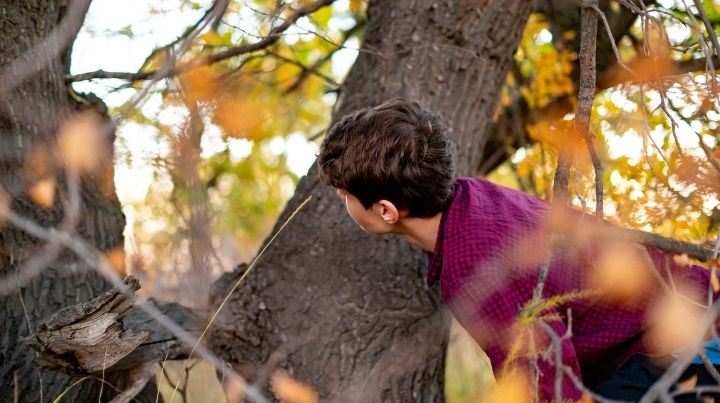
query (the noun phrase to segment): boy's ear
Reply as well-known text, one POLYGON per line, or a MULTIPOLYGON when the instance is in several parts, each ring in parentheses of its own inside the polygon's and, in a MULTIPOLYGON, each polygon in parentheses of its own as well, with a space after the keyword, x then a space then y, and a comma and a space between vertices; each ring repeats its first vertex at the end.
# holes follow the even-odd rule
POLYGON ((401 213, 392 202, 383 199, 377 202, 378 211, 382 219, 388 224, 392 225, 396 223, 401 216, 401 213))

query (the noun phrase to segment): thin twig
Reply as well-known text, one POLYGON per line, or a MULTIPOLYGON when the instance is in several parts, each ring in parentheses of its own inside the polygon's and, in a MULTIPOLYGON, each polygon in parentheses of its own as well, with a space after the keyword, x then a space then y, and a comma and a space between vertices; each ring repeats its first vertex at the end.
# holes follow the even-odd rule
POLYGON ((119 78, 132 81, 143 80, 153 77, 157 79, 169 78, 196 68, 213 64, 220 61, 259 50, 266 48, 274 44, 282 37, 282 33, 295 23, 298 19, 334 2, 336 0, 319 0, 306 6, 299 8, 280 25, 272 29, 268 35, 258 41, 248 44, 232 47, 209 56, 201 58, 167 69, 159 69, 145 72, 131 73, 105 72, 101 70, 94 72, 90 72, 66 77, 66 82, 72 82, 98 78, 119 78))

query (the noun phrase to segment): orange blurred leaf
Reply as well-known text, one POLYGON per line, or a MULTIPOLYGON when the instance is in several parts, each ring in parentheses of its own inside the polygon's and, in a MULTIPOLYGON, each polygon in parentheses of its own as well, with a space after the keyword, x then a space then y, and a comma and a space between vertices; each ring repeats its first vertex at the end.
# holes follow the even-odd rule
POLYGON ((125 258, 126 256, 123 247, 117 247, 107 252, 105 255, 113 269, 119 274, 125 274, 125 258))
POLYGON ((41 180, 37 182, 29 189, 28 193, 33 201, 42 207, 47 209, 53 207, 55 196, 56 182, 54 178, 50 177, 41 180))
POLYGON ((349 3, 349 10, 356 13, 361 11, 362 9, 362 0, 350 0, 349 3))
POLYGON ((216 124, 222 128, 227 135, 235 137, 248 137, 253 138, 255 133, 261 128, 264 122, 263 110, 259 106, 252 102, 232 99, 225 99, 218 104, 215 110, 214 119, 216 124))
POLYGON ((666 354, 690 344, 693 337, 699 330, 701 319, 701 313, 698 308, 692 305, 686 300, 676 295, 667 295, 654 306, 651 308, 648 317, 649 330, 648 337, 649 344, 654 353, 661 354, 666 354))
POLYGON ((67 120, 61 127, 58 138, 58 150, 65 167, 70 170, 79 173, 89 173, 96 169, 99 165, 101 161, 106 161, 106 155, 108 151, 108 147, 103 144, 101 129, 101 122, 99 116, 91 112, 87 112, 75 116, 67 120))
POLYGON ((643 56, 637 58, 626 64, 627 69, 619 67, 611 75, 608 80, 609 87, 626 82, 645 82, 661 80, 677 73, 675 64, 672 59, 666 56, 643 56))
POLYGON ((572 120, 559 119, 552 119, 542 120, 536 123, 527 125, 528 135, 533 139, 544 143, 550 145, 559 150, 561 149, 575 156, 582 156, 586 154, 583 134, 575 128, 572 120))
POLYGON ((686 380, 679 382, 677 385, 676 391, 679 392, 684 392, 691 391, 697 384, 698 378, 697 374, 696 374, 686 380))
POLYGON ((509 371, 508 373, 501 376, 493 387, 487 392, 483 396, 479 401, 486 403, 525 403, 531 401, 530 390, 528 380, 517 371, 509 371))
POLYGON ((318 402, 318 394, 308 386, 292 378, 283 371, 276 371, 273 375, 271 381, 274 393, 279 400, 290 403, 314 403, 318 402))
POLYGON ((180 76, 180 80, 185 96, 191 100, 207 100, 216 96, 220 89, 220 75, 215 66, 200 66, 190 70, 180 76))
POLYGON ((650 267, 641 254, 642 252, 629 244, 615 243, 604 247, 599 256, 592 272, 591 279, 592 287, 601 290, 604 297, 614 300, 626 301, 643 295, 652 281, 650 274, 654 268, 650 267))

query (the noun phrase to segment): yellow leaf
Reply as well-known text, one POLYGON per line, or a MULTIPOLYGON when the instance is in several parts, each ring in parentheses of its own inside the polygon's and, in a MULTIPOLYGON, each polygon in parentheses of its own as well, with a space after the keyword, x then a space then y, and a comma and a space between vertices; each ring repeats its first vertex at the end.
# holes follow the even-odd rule
POLYGON ((42 207, 47 209, 53 206, 54 202, 56 183, 54 178, 50 177, 41 180, 37 182, 30 188, 28 193, 33 201, 42 207))
POLYGON ((200 36, 200 40, 201 39, 207 43, 207 44, 215 46, 222 44, 222 37, 215 31, 210 31, 200 36))
POLYGON ((318 402, 318 394, 308 386, 294 379, 282 371, 276 371, 272 377, 271 381, 273 390, 275 395, 279 400, 290 403, 314 403, 318 402))
POLYGON ((301 68, 295 65, 288 63, 283 63, 277 68, 276 73, 276 79, 280 88, 284 90, 288 88, 295 83, 296 78, 301 71, 301 68))
POLYGON ((712 287, 715 292, 719 292, 720 290, 720 282, 717 277, 716 273, 713 271, 711 274, 710 279, 712 287))

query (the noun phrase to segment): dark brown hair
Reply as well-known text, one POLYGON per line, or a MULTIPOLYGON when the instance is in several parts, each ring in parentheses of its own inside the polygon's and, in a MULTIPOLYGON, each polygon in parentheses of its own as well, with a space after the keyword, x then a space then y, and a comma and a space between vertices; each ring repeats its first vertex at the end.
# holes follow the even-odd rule
POLYGON ((389 200, 400 209, 407 209, 411 217, 430 217, 442 211, 450 201, 453 187, 454 165, 450 142, 446 134, 446 128, 437 116, 421 108, 418 103, 395 98, 375 107, 362 109, 345 116, 331 127, 322 143, 318 158, 320 178, 327 185, 346 190, 358 199, 366 209, 381 199, 389 200))

